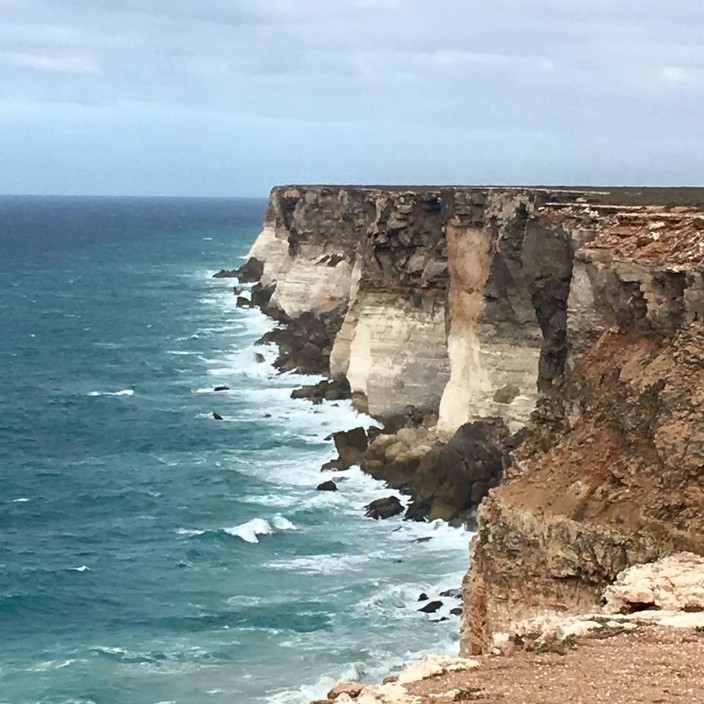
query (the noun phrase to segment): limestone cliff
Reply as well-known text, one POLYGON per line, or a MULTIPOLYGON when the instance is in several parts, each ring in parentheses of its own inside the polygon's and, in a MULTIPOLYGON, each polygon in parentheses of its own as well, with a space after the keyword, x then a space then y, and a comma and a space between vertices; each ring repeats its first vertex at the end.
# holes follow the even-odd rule
POLYGON ((364 470, 414 494, 408 516, 464 520, 493 486, 480 508, 471 569, 465 584, 464 651, 484 651, 506 622, 548 611, 578 612, 592 609, 603 588, 621 569, 684 549, 703 554, 704 380, 704 192, 697 189, 387 188, 306 186, 274 188, 263 232, 253 246, 246 270, 256 274, 253 299, 289 326, 274 339, 292 350, 283 368, 316 369, 344 382, 358 406, 399 429, 394 417, 413 418, 416 426, 374 438, 361 459, 364 470))
POLYGON ((573 202, 579 193, 533 189, 443 188, 282 187, 273 189, 264 228, 249 255, 264 264, 261 285, 273 287, 270 305, 294 320, 305 313, 319 313, 343 306, 346 312, 330 353, 329 374, 347 377, 358 404, 381 418, 404 412, 408 405, 440 413, 439 427, 447 436, 467 421, 488 417, 502 417, 513 430, 523 425, 532 411, 539 389, 546 388, 563 367, 566 356, 564 322, 572 265, 571 240, 558 222, 540 214, 545 202, 573 202))

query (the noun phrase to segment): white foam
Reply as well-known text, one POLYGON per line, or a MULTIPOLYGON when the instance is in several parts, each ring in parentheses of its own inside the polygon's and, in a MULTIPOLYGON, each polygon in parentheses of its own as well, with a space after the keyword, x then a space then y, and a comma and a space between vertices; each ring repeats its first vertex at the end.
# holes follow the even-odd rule
POLYGON ((109 396, 133 396, 135 392, 133 389, 123 389, 118 391, 113 392, 105 391, 94 391, 88 392, 88 396, 92 397, 109 396))
POLYGON ((369 561, 369 556, 357 555, 326 554, 328 555, 311 555, 279 560, 273 560, 266 563, 265 567, 276 570, 294 571, 309 574, 321 573, 328 574, 357 570, 363 564, 369 561))
POLYGON ((78 567, 71 568, 72 571, 80 572, 81 573, 85 572, 90 571, 89 567, 85 565, 82 565, 78 567))
POLYGON ((278 515, 273 518, 272 523, 273 527, 277 530, 282 531, 286 531, 297 530, 297 527, 290 521, 282 516, 278 515))
POLYGON ((271 521, 261 518, 255 518, 242 524, 235 526, 208 530, 185 528, 180 528, 176 530, 176 534, 186 537, 195 537, 203 535, 207 533, 224 533, 231 536, 239 538, 249 543, 259 543, 258 536, 272 534, 276 532, 294 531, 299 529, 291 521, 280 515, 275 515, 271 521))
POLYGON ((85 660, 75 659, 68 659, 64 660, 53 660, 41 662, 27 669, 28 672, 44 672, 58 669, 62 669, 78 663, 85 663, 85 660))
POLYGON ((273 532, 272 526, 266 520, 259 518, 255 518, 241 525, 229 528, 224 528, 223 531, 229 535, 238 537, 249 543, 258 543, 259 541, 257 536, 269 534, 273 532))
POLYGON ((188 537, 203 535, 207 531, 195 529, 189 529, 181 528, 177 530, 177 534, 188 537))
POLYGON ((30 501, 30 499, 26 497, 21 497, 13 500, 13 503, 25 503, 30 501))

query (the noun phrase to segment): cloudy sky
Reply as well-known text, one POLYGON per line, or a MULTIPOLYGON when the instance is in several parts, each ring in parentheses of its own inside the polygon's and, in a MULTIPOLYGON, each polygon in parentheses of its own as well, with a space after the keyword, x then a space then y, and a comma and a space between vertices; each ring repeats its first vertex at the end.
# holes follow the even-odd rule
POLYGON ((0 0, 0 193, 60 193, 200 195, 263 195, 276 183, 428 183, 701 184, 704 180, 704 3, 700 0, 179 0, 0 0))

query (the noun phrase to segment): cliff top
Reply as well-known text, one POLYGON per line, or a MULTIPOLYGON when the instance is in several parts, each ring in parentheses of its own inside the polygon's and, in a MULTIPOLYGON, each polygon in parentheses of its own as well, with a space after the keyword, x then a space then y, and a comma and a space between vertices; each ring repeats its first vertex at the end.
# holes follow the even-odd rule
POLYGON ((651 205, 672 206, 683 205, 704 207, 704 187, 682 186, 582 186, 520 185, 501 186, 497 185, 445 185, 441 184, 419 185, 351 184, 284 184, 274 187, 272 191, 291 189, 322 190, 357 190, 375 192, 418 192, 431 193, 443 191, 481 191, 534 192, 568 194, 587 198, 592 202, 617 205, 651 205))

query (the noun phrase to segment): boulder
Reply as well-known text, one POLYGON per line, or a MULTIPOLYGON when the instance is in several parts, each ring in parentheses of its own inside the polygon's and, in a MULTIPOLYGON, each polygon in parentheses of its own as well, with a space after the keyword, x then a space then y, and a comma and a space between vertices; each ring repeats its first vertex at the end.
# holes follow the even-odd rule
POLYGON ((263 310, 267 310, 269 306, 271 298, 275 289, 275 284, 264 285, 260 283, 256 283, 252 288, 250 292, 252 305, 258 307, 263 310))
POLYGON ((608 613, 633 613, 649 609, 692 612, 704 612, 704 557, 689 553, 683 552, 663 558, 654 563, 633 566, 619 573, 615 583, 606 588, 603 599, 605 603, 604 611, 608 613))
POLYGON ((427 601, 429 598, 427 594, 427 593, 424 592, 420 594, 417 600, 420 602, 421 601, 427 601))
POLYGON ((344 694, 348 696, 352 699, 357 698, 362 691, 364 687, 360 682, 342 681, 336 684, 327 694, 328 699, 335 700, 339 697, 344 694))
POLYGON ((434 600, 429 602, 417 610, 424 613, 434 613, 443 606, 443 602, 438 600, 434 600))
POLYGON ((257 352, 256 354, 255 352, 254 358, 257 363, 263 363, 266 361, 264 355, 261 355, 263 354, 257 352))
POLYGON ((251 300, 247 298, 242 296, 238 296, 236 300, 236 307, 248 309, 253 307, 251 300))
POLYGON ((376 519, 385 519, 399 514, 403 512, 403 506, 400 501, 396 496, 388 496, 371 502, 366 507, 365 516, 376 519))
POLYGON ((335 482, 330 480, 320 483, 316 488, 317 491, 322 491, 335 492, 339 490, 335 482))

